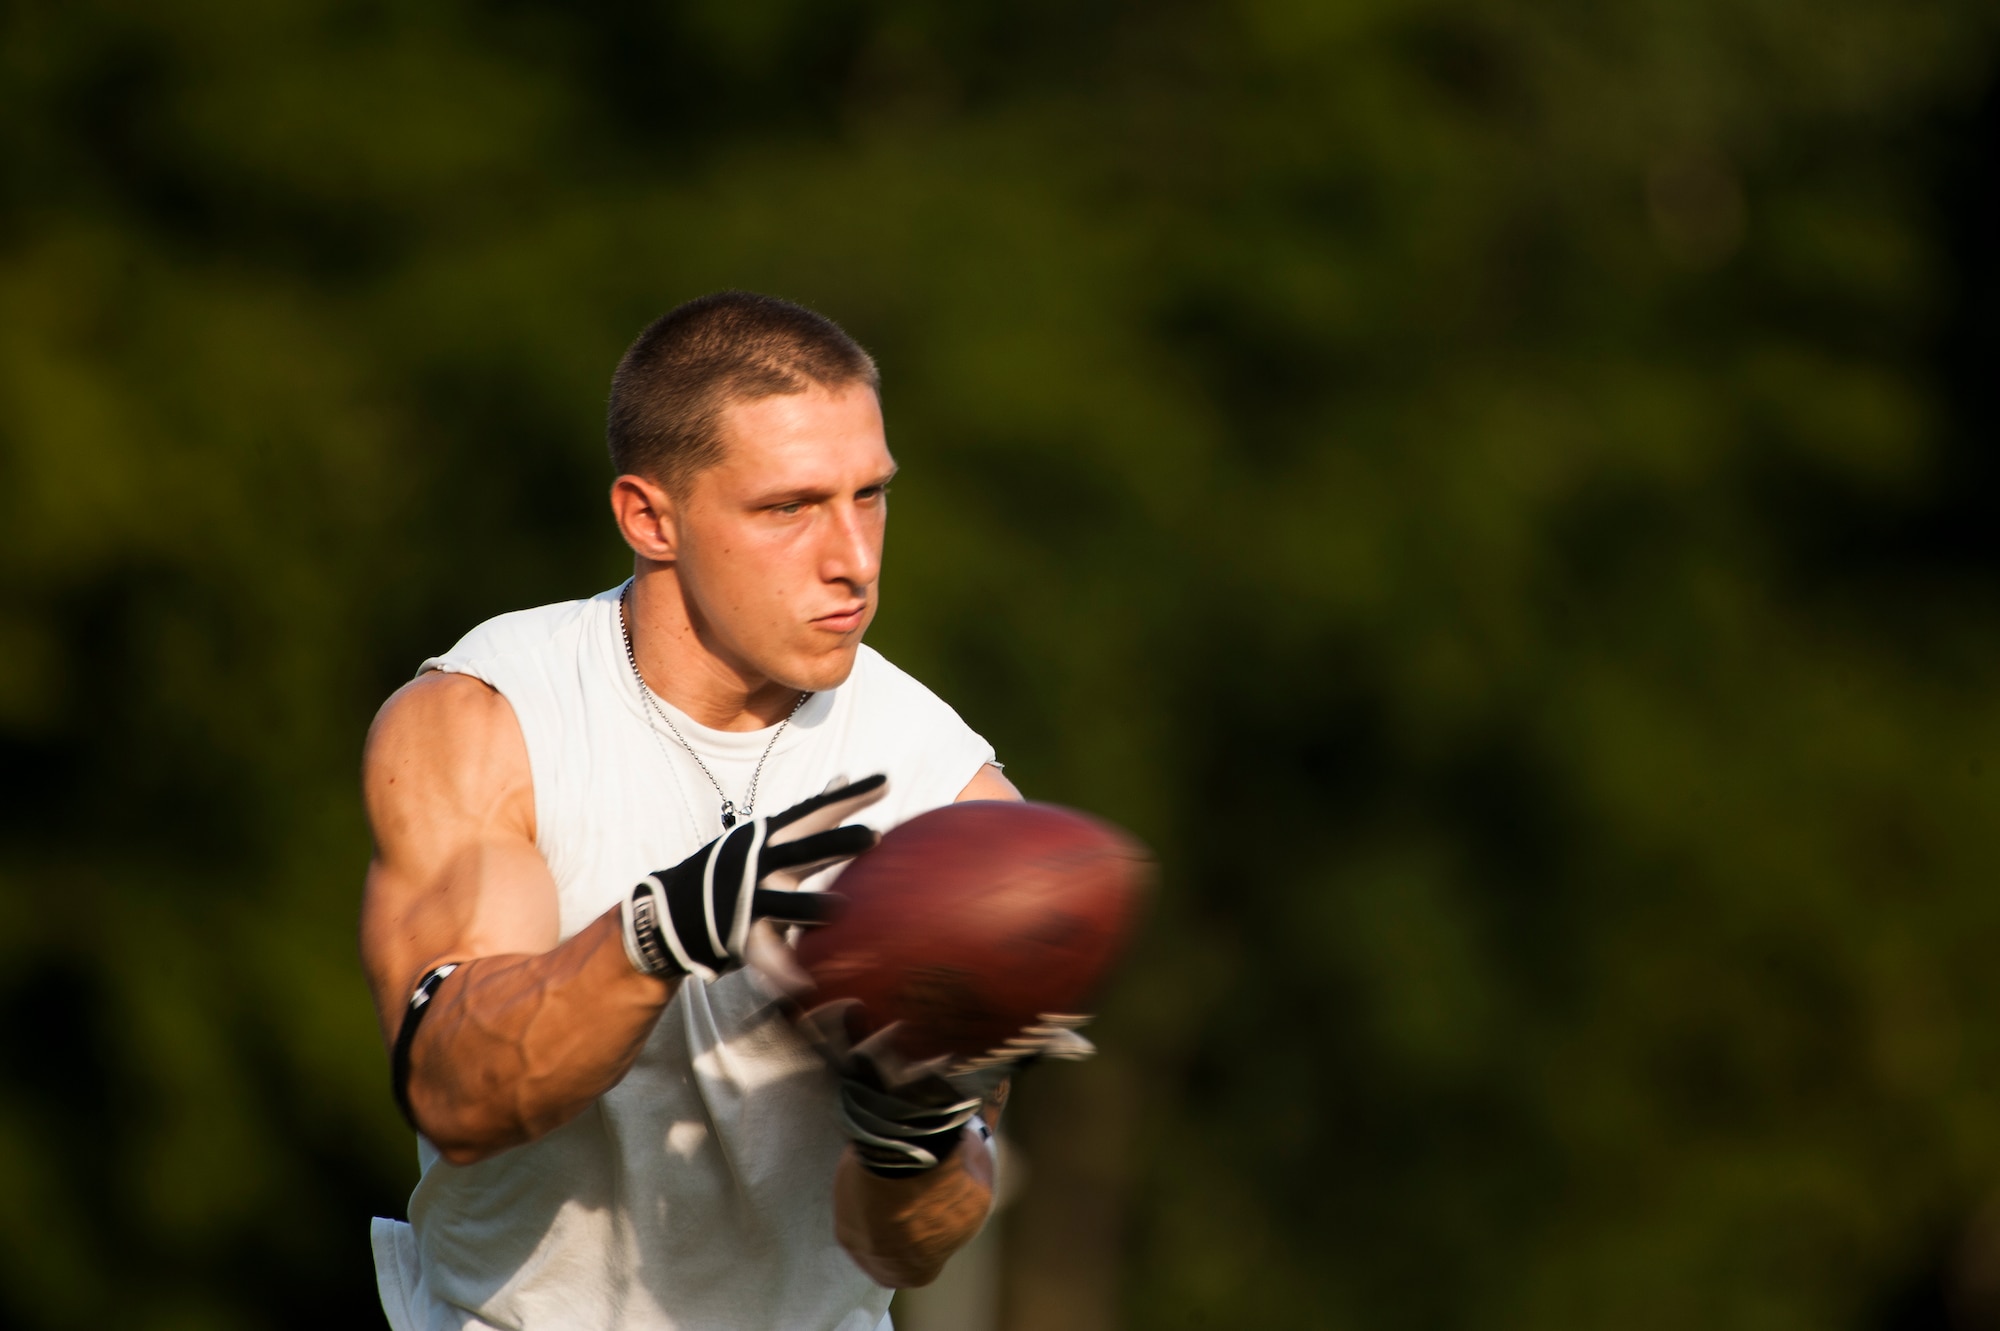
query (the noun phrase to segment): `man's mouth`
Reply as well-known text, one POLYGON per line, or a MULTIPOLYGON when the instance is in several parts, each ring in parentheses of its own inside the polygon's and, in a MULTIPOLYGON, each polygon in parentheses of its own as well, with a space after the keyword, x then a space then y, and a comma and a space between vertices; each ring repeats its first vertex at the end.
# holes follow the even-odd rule
POLYGON ((861 626, 866 612, 866 602, 861 602, 840 611, 815 618, 812 622, 816 627, 839 633, 850 632, 861 626))

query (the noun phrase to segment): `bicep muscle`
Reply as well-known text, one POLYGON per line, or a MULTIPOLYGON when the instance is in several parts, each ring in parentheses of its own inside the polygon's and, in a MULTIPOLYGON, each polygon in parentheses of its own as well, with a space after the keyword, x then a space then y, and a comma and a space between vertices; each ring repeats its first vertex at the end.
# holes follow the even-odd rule
POLYGON ((430 673, 407 685, 386 703, 369 735, 363 763, 364 796, 376 847, 364 894, 361 941, 363 958, 388 1040, 400 1026, 411 988, 434 965, 485 956, 544 952, 556 946, 559 929, 555 885, 534 844, 532 781, 520 728, 505 698, 476 678, 430 673))

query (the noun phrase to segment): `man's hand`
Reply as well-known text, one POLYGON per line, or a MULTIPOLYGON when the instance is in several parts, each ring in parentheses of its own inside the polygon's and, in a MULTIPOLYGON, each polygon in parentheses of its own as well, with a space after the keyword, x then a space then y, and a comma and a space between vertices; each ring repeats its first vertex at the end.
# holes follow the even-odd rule
MULTIPOLYGON (((979 1232, 991 1208, 995 1158, 989 1142, 1007 1092, 1012 1063, 1010 1052, 956 1076, 937 1064, 914 1067, 896 1058, 888 1040, 849 1046, 844 1022, 824 1011, 800 1027, 841 1074, 842 1116, 852 1141, 835 1170, 834 1233, 846 1252, 874 1281, 893 1288, 921 1286, 934 1280, 948 1258, 979 1232)), ((996 766, 982 767, 957 797, 959 801, 1022 798, 996 766)))
POLYGON ((708 979, 742 964, 749 950, 753 923, 766 920, 808 925, 828 922, 840 901, 834 894, 797 892, 798 885, 812 873, 871 849, 879 837, 868 826, 837 824, 886 794, 887 778, 878 774, 859 782, 840 785, 767 819, 759 818, 730 830, 677 866, 643 878, 621 906, 624 940, 633 967, 645 974, 671 976, 693 974, 708 979))
POLYGON ((865 1170, 851 1149, 837 1164, 834 1183, 835 1237, 859 1268, 879 1284, 892 1288, 920 1287, 935 1281, 948 1259, 980 1231, 991 1211, 996 1162, 989 1147, 971 1125, 961 1130, 969 1138, 964 1148, 930 1171, 891 1179, 865 1170))
POLYGON ((934 1280, 946 1260, 981 1228, 990 1210, 994 1173, 990 1128, 1006 1095, 1008 1067, 990 1067, 962 1077, 948 1077, 941 1061, 913 1065, 896 1053, 893 1024, 854 1045, 847 1040, 850 1000, 820 1006, 801 1017, 798 1026, 840 1076, 840 1119, 851 1141, 835 1173, 835 1234, 847 1252, 873 1280, 893 1288, 921 1286, 934 1280))
POLYGON ((965 1078, 949 1078, 943 1059, 914 1065, 900 1055, 895 1046, 898 1024, 891 1024, 856 1044, 849 1040, 850 1018, 859 1002, 849 999, 817 1006, 798 1018, 797 1027, 840 1078, 840 1118, 863 1168, 882 1177, 904 1177, 930 1170, 952 1155, 961 1144, 964 1129, 978 1113, 995 1086, 1005 1079, 1008 1069, 998 1068, 965 1078))

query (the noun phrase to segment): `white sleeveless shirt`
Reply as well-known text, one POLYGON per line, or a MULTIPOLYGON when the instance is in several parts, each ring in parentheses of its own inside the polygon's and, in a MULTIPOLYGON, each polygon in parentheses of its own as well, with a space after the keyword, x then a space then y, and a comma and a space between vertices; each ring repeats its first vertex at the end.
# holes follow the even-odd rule
MULTIPOLYGON (((411 1224, 375 1221, 377 1277, 393 1331, 584 1328, 624 1331, 876 1331, 891 1297, 855 1266, 833 1236, 832 1175, 843 1145, 833 1078, 740 971, 708 984, 684 980, 625 1078, 580 1115, 545 1137, 470 1166, 452 1166, 419 1139, 422 1176, 410 1202, 411 1224)), ((617 592, 497 617, 422 668, 475 675, 507 697, 524 735, 533 779, 538 846, 557 883, 564 940, 595 920, 647 873, 677 864, 720 833, 720 798, 687 753, 651 723, 622 646, 617 592)), ((864 645, 845 684, 809 698, 771 750, 757 789, 757 811, 773 814, 843 778, 888 774, 888 796, 856 818, 881 830, 953 800, 994 753, 944 702, 864 645)), ((673 720, 738 806, 772 732, 715 732, 670 709, 673 720)))

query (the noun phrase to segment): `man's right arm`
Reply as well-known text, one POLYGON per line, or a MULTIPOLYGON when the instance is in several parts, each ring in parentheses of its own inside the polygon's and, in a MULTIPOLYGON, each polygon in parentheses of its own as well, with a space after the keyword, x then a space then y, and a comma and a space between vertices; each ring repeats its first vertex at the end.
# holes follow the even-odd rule
POLYGON ((535 846, 534 797, 525 743, 511 707, 497 691, 469 676, 431 673, 405 686, 384 705, 369 735, 363 762, 364 797, 375 841, 361 917, 361 954, 388 1046, 394 1048, 418 980, 443 963, 458 964, 429 1002, 410 1050, 408 1101, 420 1131, 454 1164, 469 1164, 551 1132, 623 1078, 673 992, 672 982, 636 971, 625 950, 619 909, 615 907, 560 946, 557 886, 535 846))

